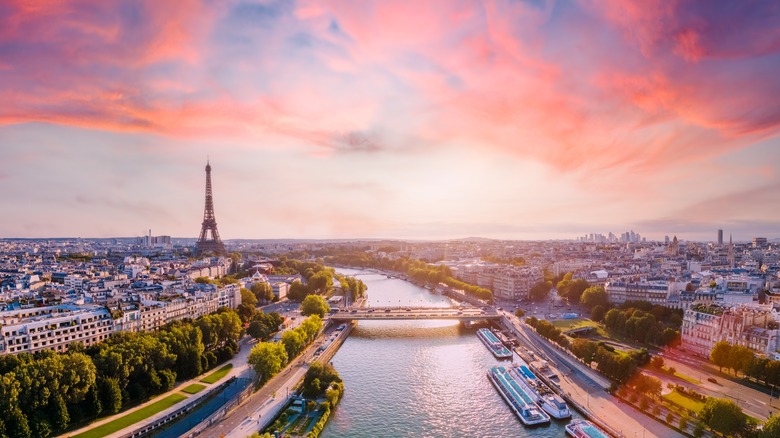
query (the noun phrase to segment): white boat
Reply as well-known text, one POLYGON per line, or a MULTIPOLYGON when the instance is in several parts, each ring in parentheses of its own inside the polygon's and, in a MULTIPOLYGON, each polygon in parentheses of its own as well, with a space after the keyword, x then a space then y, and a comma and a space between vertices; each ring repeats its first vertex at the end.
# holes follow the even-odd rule
POLYGON ((554 418, 560 420, 571 417, 571 412, 566 402, 549 388, 546 384, 536 377, 530 370, 525 362, 521 359, 519 364, 513 365, 511 372, 517 381, 522 385, 524 389, 535 397, 535 402, 547 413, 554 418))
POLYGON ((496 389, 512 410, 525 425, 530 426, 549 423, 551 418, 534 403, 531 396, 525 392, 517 382, 504 367, 496 366, 489 369, 487 375, 489 379, 496 389))
POLYGON ((577 419, 565 426, 566 434, 574 438, 609 438, 609 434, 606 433, 589 421, 577 419))

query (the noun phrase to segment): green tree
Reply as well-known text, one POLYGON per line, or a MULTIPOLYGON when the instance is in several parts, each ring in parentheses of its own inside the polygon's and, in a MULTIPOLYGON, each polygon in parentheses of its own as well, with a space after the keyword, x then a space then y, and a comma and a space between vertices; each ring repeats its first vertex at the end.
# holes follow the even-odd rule
POLYGON ((326 293, 332 290, 333 286, 333 277, 331 271, 327 270, 323 270, 311 276, 308 280, 307 285, 310 292, 316 294, 321 294, 326 293))
POLYGON ((299 281, 293 281, 288 292, 288 297, 290 300, 299 301, 303 300, 309 293, 309 289, 299 281))
POLYGON ((733 369, 736 375, 741 371, 744 372, 748 370, 755 357, 751 350, 744 346, 738 345, 732 347, 729 359, 730 363, 729 367, 733 369))
POLYGON ((571 284, 569 288, 567 293, 567 297, 570 303, 576 303, 580 301, 581 296, 584 292, 590 285, 586 280, 582 279, 575 279, 571 284))
POLYGON ((732 346, 728 342, 724 340, 716 343, 710 353, 710 358, 714 364, 718 366, 721 371, 723 367, 728 367, 730 364, 730 358, 732 346))
POLYGON ((584 290, 580 298, 580 302, 588 308, 591 309, 595 306, 599 305, 603 307, 608 307, 608 297, 603 287, 599 286, 591 286, 584 290))
POLYGON ((651 359, 651 364, 654 368, 661 369, 663 368, 665 362, 664 361, 663 357, 659 356, 653 356, 651 359))
POLYGON ((242 304, 246 304, 254 307, 258 304, 258 299, 256 295, 250 290, 245 288, 240 288, 241 296, 241 300, 242 304))
POLYGON ((536 301, 542 301, 546 299, 552 287, 552 282, 548 281, 541 281, 532 286, 529 291, 529 296, 531 300, 536 301))
POLYGON ((760 438, 775 438, 780 437, 780 415, 776 415, 771 417, 766 421, 760 434, 760 438))
POLYGON ((604 307, 600 305, 595 305, 591 310, 591 320, 598 322, 600 322, 604 320, 606 312, 604 307))
POLYGON ((109 377, 103 377, 97 381, 99 398, 104 411, 109 414, 118 413, 122 406, 122 392, 117 379, 109 377))
POLYGON ((298 355, 304 346, 305 342, 304 336, 297 330, 287 330, 282 334, 281 341, 285 348, 288 358, 292 358, 298 355))
POLYGON ((515 315, 519 318, 520 318, 524 317, 526 313, 523 309, 519 308, 518 307, 515 311, 515 315))
POLYGON ((702 409, 699 413, 699 418, 713 430, 728 436, 733 436, 741 433, 746 430, 747 424, 747 418, 735 402, 729 400, 710 397, 706 401, 702 409))
POLYGON ((250 352, 248 359, 248 363, 253 367, 260 381, 264 383, 280 371, 286 365, 288 358, 284 345, 280 343, 266 342, 260 342, 254 346, 250 352))
POLYGON ((250 289, 256 298, 260 302, 269 302, 273 300, 274 296, 272 287, 269 283, 265 282, 259 282, 252 284, 251 289, 250 289))
POLYGON ((308 295, 303 301, 301 305, 301 315, 317 315, 323 317, 327 314, 330 309, 329 305, 327 303, 323 297, 316 295, 308 295))

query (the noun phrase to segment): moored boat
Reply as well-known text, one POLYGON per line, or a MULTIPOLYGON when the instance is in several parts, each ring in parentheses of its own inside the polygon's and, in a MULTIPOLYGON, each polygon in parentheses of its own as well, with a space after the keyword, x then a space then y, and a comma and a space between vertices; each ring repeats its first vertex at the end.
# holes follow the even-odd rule
POLYGON ((591 422, 586 420, 576 419, 565 426, 566 434, 574 438, 608 438, 611 436, 596 426, 591 422))
POLYGON ((530 426, 542 424, 550 422, 550 417, 535 404, 530 395, 526 393, 504 367, 497 366, 489 369, 487 375, 489 379, 496 389, 512 410, 524 424, 530 426))
POLYGON ((571 412, 566 402, 549 388, 546 384, 536 377, 530 370, 524 361, 521 358, 519 364, 512 367, 511 372, 513 376, 524 389, 535 397, 535 402, 547 413, 554 418, 561 420, 571 417, 571 412))
POLYGON ((501 359, 511 359, 513 356, 512 352, 503 345, 498 339, 489 329, 484 328, 477 331, 477 336, 496 358, 501 359))

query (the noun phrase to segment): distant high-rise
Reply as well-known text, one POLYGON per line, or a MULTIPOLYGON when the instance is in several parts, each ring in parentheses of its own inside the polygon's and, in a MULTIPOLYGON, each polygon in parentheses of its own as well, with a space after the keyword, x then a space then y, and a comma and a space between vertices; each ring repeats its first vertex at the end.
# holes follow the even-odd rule
POLYGON ((197 244, 195 253, 199 256, 208 254, 221 255, 228 255, 223 243, 220 239, 215 218, 212 193, 211 178, 211 166, 207 160, 206 173, 206 187, 204 217, 201 232, 197 244))
POLYGON ((718 245, 723 245, 723 231, 724 230, 720 229, 718 231, 718 236, 717 241, 718 245))

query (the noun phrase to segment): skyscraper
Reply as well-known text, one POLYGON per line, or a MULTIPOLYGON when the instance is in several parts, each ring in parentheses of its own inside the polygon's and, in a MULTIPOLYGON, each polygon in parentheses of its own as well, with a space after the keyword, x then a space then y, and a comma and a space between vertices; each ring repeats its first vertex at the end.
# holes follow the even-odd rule
POLYGON ((722 229, 718 229, 718 236, 717 241, 718 245, 723 245, 723 231, 722 229))

